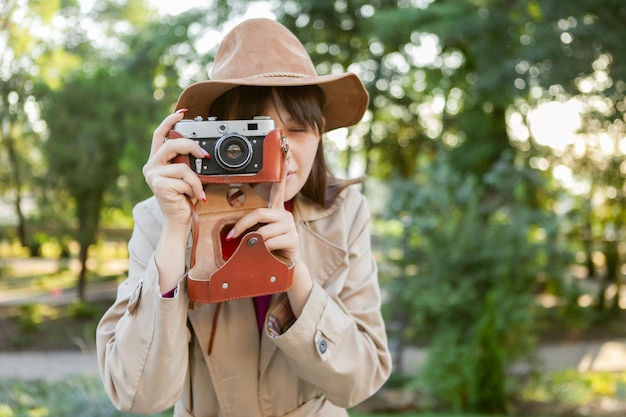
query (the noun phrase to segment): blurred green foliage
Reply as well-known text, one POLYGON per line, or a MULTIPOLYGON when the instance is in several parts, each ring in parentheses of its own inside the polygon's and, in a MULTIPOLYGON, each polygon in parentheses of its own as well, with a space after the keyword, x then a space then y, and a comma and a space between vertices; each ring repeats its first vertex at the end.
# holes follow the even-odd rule
MULTIPOLYGON (((498 413, 506 410, 507 369, 513 361, 531 353, 537 338, 538 295, 558 298, 557 309, 574 323, 605 319, 620 310, 619 295, 624 273, 626 203, 626 69, 625 60, 626 6, 622 0, 469 1, 337 0, 326 2, 267 1, 279 19, 301 38, 322 74, 354 70, 362 79, 371 97, 367 118, 333 143, 335 170, 342 175, 367 174, 364 190, 374 206, 375 248, 381 255, 381 276, 392 340, 400 353, 407 342, 431 347, 425 370, 412 381, 430 392, 444 409, 498 413), (531 123, 536 110, 546 105, 574 105, 580 120, 572 138, 551 129, 549 140, 541 138, 531 123), (579 266, 596 290, 591 302, 595 314, 581 311, 579 280, 568 267, 579 266)), ((0 230, 3 240, 16 240, 37 257, 51 240, 68 257, 72 241, 80 244, 79 294, 85 294, 89 248, 103 238, 103 229, 129 228, 131 206, 150 194, 140 173, 149 151, 152 131, 172 109, 181 88, 208 77, 219 33, 229 20, 242 15, 253 2, 214 0, 204 9, 193 9, 175 16, 157 14, 145 1, 100 1, 85 11, 76 0, 6 2, 0 8, 0 199, 14 209, 15 227, 0 230)), ((36 326, 37 310, 24 315, 36 326)))
POLYGON ((27 303, 19 306, 19 314, 17 318, 19 323, 19 327, 22 332, 27 333, 32 332, 38 328, 46 319, 54 318, 57 314, 55 308, 45 304, 35 303, 27 303))
POLYGON ((599 404, 604 400, 609 399, 617 401, 626 401, 626 375, 622 372, 593 372, 581 373, 575 370, 568 370, 542 376, 539 380, 525 386, 521 391, 521 396, 530 401, 545 403, 557 403, 571 409, 582 405, 599 404))
POLYGON ((566 251, 558 245, 559 220, 555 214, 530 206, 523 198, 526 188, 537 186, 543 179, 527 168, 518 168, 510 159, 510 154, 506 154, 480 182, 475 176, 463 176, 452 168, 448 159, 442 156, 419 171, 414 179, 393 181, 390 186, 389 222, 399 224, 386 243, 389 248, 401 242, 398 250, 390 251, 387 261, 398 267, 382 278, 393 302, 386 306, 387 315, 394 323, 391 328, 397 329, 396 337, 405 343, 417 343, 429 346, 429 353, 423 372, 417 376, 417 385, 457 411, 479 411, 502 412, 506 411, 506 379, 507 365, 531 353, 535 345, 536 326, 539 309, 535 299, 540 275, 545 280, 559 281, 570 262, 566 251))

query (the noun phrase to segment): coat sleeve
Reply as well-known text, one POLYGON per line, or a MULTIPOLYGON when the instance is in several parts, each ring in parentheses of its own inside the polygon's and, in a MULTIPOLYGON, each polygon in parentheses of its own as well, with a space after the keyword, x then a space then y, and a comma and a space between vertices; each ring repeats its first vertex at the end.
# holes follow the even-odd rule
POLYGON ((177 296, 170 299, 162 299, 158 283, 158 274, 153 254, 161 227, 153 205, 143 202, 136 206, 133 212, 135 226, 129 244, 129 269, 127 279, 119 286, 115 302, 102 317, 97 328, 96 341, 99 369, 107 393, 114 405, 122 411, 145 414, 160 412, 169 409, 181 395, 187 369, 189 332, 187 326, 187 306, 185 286, 180 284, 177 296))
MULTIPOLYGON (((317 238, 322 238, 338 225, 344 232, 337 234, 342 237, 341 242, 334 242, 332 251, 342 246, 340 259, 334 271, 329 272, 319 265, 307 265, 314 275, 321 271, 330 275, 315 278, 312 291, 299 318, 282 334, 273 339, 288 358, 290 364, 299 377, 318 387, 330 401, 338 406, 349 408, 363 401, 376 392, 391 374, 391 357, 388 349, 385 327, 381 312, 381 295, 378 282, 377 266, 372 253, 369 228, 369 211, 362 195, 354 192, 348 195, 340 210, 334 215, 331 223, 311 225, 311 233, 319 232, 317 238)), ((278 305, 268 313, 284 311, 286 307, 278 305)), ((327 260, 332 257, 317 253, 315 258, 327 260)))

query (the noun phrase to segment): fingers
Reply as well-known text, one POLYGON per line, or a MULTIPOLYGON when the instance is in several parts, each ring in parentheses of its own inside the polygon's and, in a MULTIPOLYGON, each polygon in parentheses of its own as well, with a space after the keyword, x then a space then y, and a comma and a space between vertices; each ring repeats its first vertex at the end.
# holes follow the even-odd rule
POLYGON ((289 211, 264 208, 259 208, 241 218, 232 228, 226 238, 228 240, 238 237, 257 224, 263 224, 257 230, 262 236, 267 249, 271 251, 276 251, 287 258, 295 261, 298 257, 298 236, 294 220, 292 215, 289 211))
POLYGON ((190 139, 182 138, 178 138, 170 140, 165 139, 177 121, 182 120, 182 114, 174 114, 167 116, 155 131, 153 137, 150 157, 151 161, 153 158, 160 163, 169 163, 172 159, 178 155, 182 155, 191 154, 197 158, 204 158, 210 155, 200 145, 197 141, 190 139))
POLYGON ((291 214, 284 208, 286 184, 286 180, 288 169, 288 162, 285 158, 283 165, 282 176, 280 181, 271 185, 268 208, 266 209, 257 209, 241 218, 234 226, 228 234, 227 239, 238 237, 247 230, 259 224, 265 224, 259 230, 263 235, 266 240, 279 235, 284 234, 286 230, 293 229, 293 234, 297 239, 297 233, 295 233, 295 223, 291 214))
POLYGON ((148 184, 155 195, 169 196, 170 198, 174 198, 178 195, 185 194, 192 198, 206 200, 202 184, 198 177, 185 164, 171 164, 152 169, 148 168, 144 170, 144 175, 148 184))
POLYGON ((200 159, 209 157, 209 154, 201 147, 197 141, 190 139, 181 138, 165 141, 156 152, 150 155, 150 159, 147 163, 168 164, 177 156, 190 154, 200 159))
POLYGON ((186 109, 181 109, 176 112, 167 116, 155 130, 153 136, 150 155, 150 160, 154 157, 158 156, 158 161, 162 163, 167 163, 177 155, 191 154, 198 158, 203 158, 208 156, 207 152, 201 148, 198 142, 190 139, 181 138, 173 140, 167 140, 169 133, 174 127, 176 123, 183 119, 186 109))
POLYGON ((263 237, 266 245, 269 250, 281 250, 291 246, 297 238, 297 234, 295 234, 295 228, 291 228, 288 223, 268 223, 265 224, 257 230, 263 237))
POLYGON ((188 110, 184 109, 180 109, 174 113, 167 116, 155 130, 153 134, 150 156, 154 155, 157 151, 165 142, 170 130, 172 130, 175 124, 184 118, 184 113, 188 110))
POLYGON ((272 184, 270 192, 269 208, 284 209, 285 196, 286 182, 286 178, 288 170, 288 161, 286 158, 283 162, 283 166, 282 177, 280 182, 272 184))
POLYGON ((233 230, 236 232, 235 236, 238 236, 245 231, 259 224, 266 224, 278 223, 287 215, 291 217, 291 213, 284 210, 281 211, 273 209, 269 209, 259 208, 245 215, 234 225, 233 230))
POLYGON ((196 199, 206 199, 201 181, 187 164, 171 163, 172 159, 179 155, 186 155, 190 154, 198 158, 204 158, 208 156, 207 152, 201 148, 198 142, 190 139, 182 138, 169 140, 165 139, 177 122, 183 119, 186 109, 181 109, 176 112, 167 116, 155 130, 153 135, 150 156, 143 168, 143 172, 147 182, 155 194, 173 199, 177 198, 176 193, 184 194, 196 199))

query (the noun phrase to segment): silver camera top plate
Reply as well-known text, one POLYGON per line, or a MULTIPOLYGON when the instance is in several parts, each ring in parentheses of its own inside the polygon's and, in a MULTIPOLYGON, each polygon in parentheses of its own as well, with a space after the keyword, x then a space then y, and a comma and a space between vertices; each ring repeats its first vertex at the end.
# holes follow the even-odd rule
POLYGON ((263 116, 259 116, 249 120, 217 120, 213 117, 209 117, 206 121, 198 117, 192 120, 188 119, 181 120, 180 122, 176 123, 175 130, 183 135, 187 138, 195 139, 200 138, 213 138, 220 137, 229 133, 237 133, 246 136, 265 136, 276 127, 273 119, 263 116))

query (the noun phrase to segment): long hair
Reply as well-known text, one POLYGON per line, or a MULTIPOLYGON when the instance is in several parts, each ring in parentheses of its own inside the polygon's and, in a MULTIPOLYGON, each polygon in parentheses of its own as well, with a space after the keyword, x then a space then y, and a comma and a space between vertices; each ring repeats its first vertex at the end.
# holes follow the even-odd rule
POLYGON ((343 180, 339 179, 333 175, 326 161, 323 145, 322 134, 324 127, 323 109, 325 98, 321 89, 314 85, 309 86, 275 87, 245 86, 239 86, 232 89, 223 94, 212 103, 209 115, 225 120, 242 119, 249 119, 262 114, 269 105, 282 104, 288 113, 297 121, 305 124, 315 130, 320 139, 310 174, 301 190, 301 194, 323 207, 327 208, 333 204, 336 198, 342 190, 353 184, 361 182, 362 178, 343 180))

